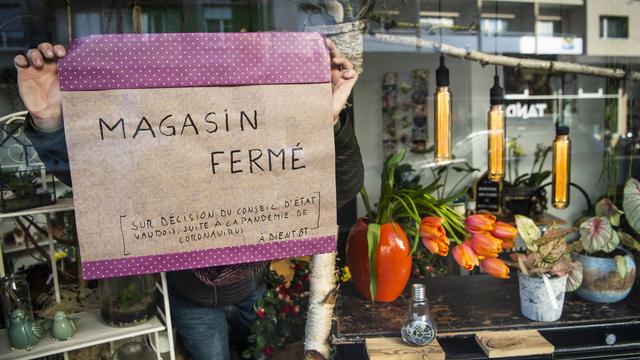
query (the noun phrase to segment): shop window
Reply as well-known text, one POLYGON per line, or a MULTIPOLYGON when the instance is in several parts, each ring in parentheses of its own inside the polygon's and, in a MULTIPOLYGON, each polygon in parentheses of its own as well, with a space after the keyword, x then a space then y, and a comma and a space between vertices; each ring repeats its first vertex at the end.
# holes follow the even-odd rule
POLYGON ((600 37, 604 39, 613 38, 621 38, 625 39, 628 38, 628 17, 624 16, 600 16, 600 37))

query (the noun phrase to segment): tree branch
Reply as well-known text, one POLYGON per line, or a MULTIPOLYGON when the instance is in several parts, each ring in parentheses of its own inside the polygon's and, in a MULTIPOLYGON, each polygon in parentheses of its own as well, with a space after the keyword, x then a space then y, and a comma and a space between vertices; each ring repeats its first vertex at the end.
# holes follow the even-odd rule
POLYGON ((415 37, 393 35, 376 33, 372 36, 375 41, 392 44, 426 49, 460 59, 479 62, 483 66, 490 64, 524 69, 539 70, 557 73, 572 73, 619 79, 630 79, 636 81, 640 81, 640 72, 634 71, 626 72, 624 69, 600 67, 562 61, 552 61, 524 58, 519 58, 492 54, 476 51, 472 51, 445 44, 438 41, 422 39, 415 37))

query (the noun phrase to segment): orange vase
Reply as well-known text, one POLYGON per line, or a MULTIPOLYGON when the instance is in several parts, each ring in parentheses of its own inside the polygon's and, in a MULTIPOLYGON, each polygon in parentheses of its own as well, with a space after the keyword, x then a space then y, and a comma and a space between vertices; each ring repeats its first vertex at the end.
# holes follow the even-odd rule
MULTIPOLYGON (((380 224, 380 236, 375 256, 375 267, 377 278, 377 286, 376 301, 383 302, 391 302, 395 300, 401 295, 405 288, 411 273, 412 265, 409 242, 402 228, 396 223, 380 224)), ((368 222, 365 218, 359 218, 348 234, 346 253, 347 261, 356 289, 364 298, 371 299, 370 290, 370 277, 367 234, 368 222)))

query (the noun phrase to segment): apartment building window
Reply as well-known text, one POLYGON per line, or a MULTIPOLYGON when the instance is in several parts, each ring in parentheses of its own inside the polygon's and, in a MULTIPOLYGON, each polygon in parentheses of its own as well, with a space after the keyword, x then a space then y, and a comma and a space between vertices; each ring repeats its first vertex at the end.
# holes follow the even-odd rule
POLYGON ((505 33, 508 29, 508 21, 505 19, 495 19, 487 18, 481 20, 481 31, 486 34, 505 33))
POLYGON ((628 17, 624 16, 600 16, 600 37, 604 39, 613 38, 628 38, 628 17))

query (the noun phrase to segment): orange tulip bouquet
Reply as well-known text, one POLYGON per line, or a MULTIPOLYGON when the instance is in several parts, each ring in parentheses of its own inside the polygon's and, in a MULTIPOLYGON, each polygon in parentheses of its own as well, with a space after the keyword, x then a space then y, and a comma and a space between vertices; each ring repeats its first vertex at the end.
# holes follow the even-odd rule
POLYGON ((442 199, 437 198, 434 194, 442 186, 440 176, 428 185, 401 189, 394 180, 396 168, 406 155, 404 151, 388 157, 383 170, 380 197, 375 212, 370 203, 364 188, 361 193, 367 212, 367 216, 358 220, 351 230, 347 240, 347 262, 356 288, 363 297, 377 301, 388 302, 393 301, 401 295, 409 279, 412 269, 412 254, 416 250, 421 238, 423 243, 432 253, 444 256, 448 253, 451 242, 459 245, 463 242, 457 238, 465 234, 464 217, 452 208, 453 201, 463 195, 466 189, 442 199))

